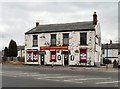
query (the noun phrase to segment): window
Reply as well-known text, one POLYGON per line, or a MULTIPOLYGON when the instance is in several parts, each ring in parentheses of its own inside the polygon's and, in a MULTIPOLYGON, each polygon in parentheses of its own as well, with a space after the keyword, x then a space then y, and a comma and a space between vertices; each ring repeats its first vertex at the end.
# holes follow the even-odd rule
POLYGON ((71 55, 71 61, 74 61, 74 57, 75 56, 71 55))
POLYGON ((112 54, 112 49, 105 49, 105 57, 113 57, 112 54))
POLYGON ((87 45, 87 33, 80 33, 80 45, 87 45))
POLYGON ((80 49, 80 63, 86 63, 87 61, 87 49, 80 49))
POLYGON ((33 35, 33 47, 37 47, 38 45, 38 35, 33 35))
POLYGON ((51 46, 56 46, 56 34, 51 34, 51 46))
POLYGON ((56 51, 51 51, 51 57, 50 62, 54 62, 52 61, 56 62, 56 51))
POLYGON ((61 60, 61 55, 58 55, 58 60, 61 60))
POLYGON ((69 46, 69 34, 67 33, 65 34, 63 34, 63 46, 69 46))

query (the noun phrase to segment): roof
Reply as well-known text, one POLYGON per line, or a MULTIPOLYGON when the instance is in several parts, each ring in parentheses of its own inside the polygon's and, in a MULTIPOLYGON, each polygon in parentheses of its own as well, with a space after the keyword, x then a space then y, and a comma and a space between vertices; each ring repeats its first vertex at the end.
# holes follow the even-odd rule
POLYGON ((59 32, 74 31, 83 31, 81 30, 85 31, 88 30, 86 31, 91 30, 92 31, 93 30, 94 32, 95 29, 93 23, 93 21, 88 21, 84 22, 80 22, 68 23, 57 24, 53 24, 39 25, 36 27, 35 27, 24 34, 27 34, 40 33, 55 32, 59 32))
POLYGON ((24 50, 26 48, 23 46, 17 46, 17 50, 19 51, 20 50, 24 50))
POLYGON ((116 43, 112 43, 114 44, 108 44, 108 46, 107 48, 107 44, 102 44, 102 49, 108 49, 106 48, 111 49, 118 49, 120 46, 120 44, 116 43))

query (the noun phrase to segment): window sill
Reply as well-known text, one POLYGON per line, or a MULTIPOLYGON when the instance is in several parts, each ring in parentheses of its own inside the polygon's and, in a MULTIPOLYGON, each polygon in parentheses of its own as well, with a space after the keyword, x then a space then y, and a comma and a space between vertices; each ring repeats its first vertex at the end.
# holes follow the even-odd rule
POLYGON ((34 45, 31 47, 38 47, 38 45, 34 45))

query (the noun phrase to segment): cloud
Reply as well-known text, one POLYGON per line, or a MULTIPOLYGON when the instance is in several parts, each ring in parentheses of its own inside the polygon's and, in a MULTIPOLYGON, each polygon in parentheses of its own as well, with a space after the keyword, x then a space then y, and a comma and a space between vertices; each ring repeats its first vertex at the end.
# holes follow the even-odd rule
POLYGON ((118 33, 117 35, 118 29, 118 6, 117 8, 118 3, 114 2, 73 2, 31 2, 3 2, 1 8, 2 8, 1 13, 2 20, 1 18, 0 21, 0 34, 1 32, 0 37, 2 37, 3 43, 3 47, 5 44, 7 47, 9 42, 12 38, 13 39, 18 42, 16 43, 19 45, 24 44, 24 33, 29 30, 35 26, 35 22, 39 20, 40 24, 48 24, 73 22, 86 21, 91 21, 92 19, 93 12, 96 11, 98 15, 98 20, 100 21, 101 27, 102 37, 102 41, 103 43, 108 42, 111 40, 116 41, 116 38, 118 38, 118 33), (114 36, 111 36, 112 35, 114 36))

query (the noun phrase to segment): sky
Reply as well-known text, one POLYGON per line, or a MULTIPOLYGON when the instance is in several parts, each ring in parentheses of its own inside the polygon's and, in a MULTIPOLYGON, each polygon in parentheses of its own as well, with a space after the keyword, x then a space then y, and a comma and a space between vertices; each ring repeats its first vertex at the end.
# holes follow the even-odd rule
POLYGON ((0 4, 0 28, 0 41, 1 45, 0 46, 0 50, 4 49, 5 46, 9 47, 8 46, 11 39, 12 39, 16 41, 17 45, 24 45, 24 39, 25 35, 24 33, 28 31, 34 27, 36 22, 39 22, 39 24, 47 24, 62 23, 79 22, 88 21, 92 21, 93 19, 93 15, 94 11, 96 11, 98 16, 98 21, 100 22, 101 30, 102 43, 109 43, 110 40, 113 40, 113 43, 118 41, 118 1, 114 2, 110 0, 112 2, 97 2, 94 0, 90 2, 88 2, 85 0, 84 1, 86 2, 74 0, 70 1, 66 0, 67 1, 59 0, 54 0, 50 1, 46 0, 43 2, 41 1, 39 2, 35 0, 33 1, 19 1, 17 2, 13 0, 14 1, 2 2, 0 4))

